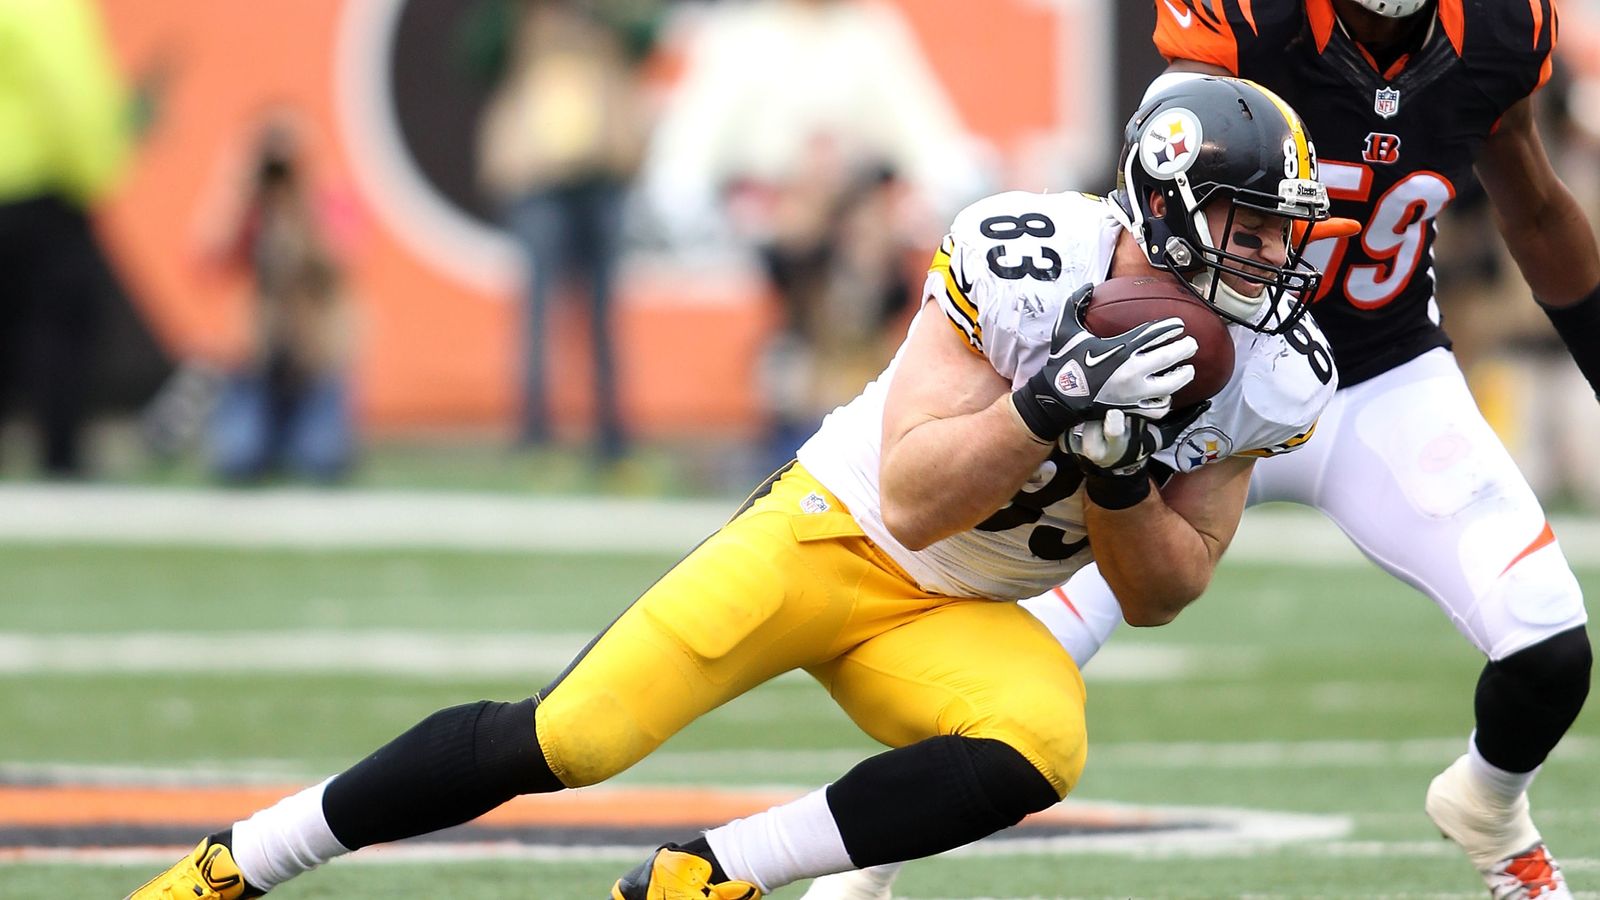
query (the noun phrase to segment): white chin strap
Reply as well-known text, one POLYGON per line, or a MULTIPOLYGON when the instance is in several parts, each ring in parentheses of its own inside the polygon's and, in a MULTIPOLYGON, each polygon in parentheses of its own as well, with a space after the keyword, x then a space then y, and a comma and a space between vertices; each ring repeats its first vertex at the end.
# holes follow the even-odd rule
POLYGON ((1264 287, 1257 296, 1251 297, 1238 292, 1225 282, 1217 279, 1214 272, 1207 270, 1190 279, 1191 283, 1202 296, 1210 297, 1212 303, 1220 310, 1254 326, 1262 326, 1270 312, 1269 296, 1271 292, 1264 287), (1215 294, 1210 293, 1214 280, 1216 284, 1215 294))
POLYGON ((1426 4, 1427 0, 1354 0, 1361 6, 1379 15, 1394 18, 1400 18, 1408 16, 1422 9, 1426 4))

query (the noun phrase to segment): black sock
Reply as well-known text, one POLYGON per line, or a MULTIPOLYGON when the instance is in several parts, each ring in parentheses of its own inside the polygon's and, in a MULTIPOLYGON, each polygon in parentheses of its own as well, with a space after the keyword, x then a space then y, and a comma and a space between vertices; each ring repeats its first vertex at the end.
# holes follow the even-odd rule
POLYGON ((1478 683, 1475 700, 1477 750, 1490 764, 1510 772, 1525 773, 1538 767, 1562 738, 1582 708, 1589 690, 1592 653, 1585 629, 1581 625, 1485 666, 1478 683))
POLYGON ((859 868, 931 855, 970 843, 1020 821, 1024 816, 1055 804, 1060 798, 1052 784, 1014 748, 998 740, 941 735, 864 760, 827 789, 826 796, 850 859, 859 868))
POLYGON ((564 787, 547 766, 535 735, 534 698, 515 703, 480 702, 438 711, 330 782, 323 795, 323 811, 333 835, 349 850, 423 834, 466 822, 521 794, 551 792, 564 787))

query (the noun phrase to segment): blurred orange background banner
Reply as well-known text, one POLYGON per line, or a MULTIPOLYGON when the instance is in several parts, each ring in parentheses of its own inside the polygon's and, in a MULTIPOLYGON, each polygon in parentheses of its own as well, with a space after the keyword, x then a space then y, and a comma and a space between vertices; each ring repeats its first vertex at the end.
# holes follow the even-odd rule
MULTIPOLYGON (((269 4, 184 0, 103 0, 106 19, 125 74, 154 97, 154 118, 123 186, 99 212, 101 232, 142 313, 168 354, 177 359, 236 359, 244 345, 247 283, 206 264, 232 198, 241 191, 253 140, 266 116, 290 112, 301 136, 313 181, 329 200, 359 321, 355 374, 362 423, 376 429, 506 425, 513 414, 518 318, 516 264, 481 223, 462 226, 467 217, 429 189, 393 132, 394 29, 407 9, 407 0, 282 0, 269 4)), ((1014 186, 1037 189, 1070 187, 1029 163, 1049 141, 1095 166, 1105 130, 1106 4, 1068 0, 990 0, 975 30, 973 6, 963 0, 898 0, 902 12, 967 127, 997 149, 1010 175, 1041 179, 1014 186)), ((688 272, 651 264, 625 266, 617 321, 623 412, 641 434, 750 433, 760 409, 750 385, 762 340, 777 318, 755 272, 688 272)), ((558 419, 589 420, 590 376, 580 314, 562 308, 552 320, 560 339, 553 354, 553 410, 558 419)))

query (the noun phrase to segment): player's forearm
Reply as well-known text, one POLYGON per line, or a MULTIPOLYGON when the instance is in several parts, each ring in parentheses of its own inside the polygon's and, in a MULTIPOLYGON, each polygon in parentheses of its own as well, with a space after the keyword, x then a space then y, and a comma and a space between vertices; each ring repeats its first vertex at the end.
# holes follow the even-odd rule
POLYGON ((1214 555, 1196 528, 1166 504, 1159 493, 1153 492, 1136 506, 1112 511, 1090 503, 1086 505, 1086 524, 1096 563, 1122 607, 1124 619, 1135 627, 1158 626, 1170 622, 1207 588, 1214 568, 1214 555))
POLYGON ((1039 443, 1019 420, 1007 393, 976 413, 926 421, 912 428, 885 450, 880 473, 882 511, 885 524, 896 540, 915 551, 943 538, 970 529, 1006 503, 1049 455, 1051 446, 1039 443))
POLYGON ((1566 307, 1582 299, 1600 283, 1600 251, 1584 213, 1569 191, 1563 188, 1552 192, 1547 203, 1520 221, 1502 219, 1498 223, 1508 249, 1535 297, 1544 305, 1555 308, 1566 307))

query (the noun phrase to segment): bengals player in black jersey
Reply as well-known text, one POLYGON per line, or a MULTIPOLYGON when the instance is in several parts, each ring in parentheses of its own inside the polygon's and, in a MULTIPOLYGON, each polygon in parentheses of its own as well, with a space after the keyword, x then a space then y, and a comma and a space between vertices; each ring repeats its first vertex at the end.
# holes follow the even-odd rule
POLYGON ((1581 709, 1588 689, 1592 657, 1582 596, 1533 493, 1471 401, 1440 324, 1431 265, 1436 216, 1475 172, 1493 205, 1497 224, 1511 255, 1591 384, 1600 387, 1600 253, 1581 208, 1555 174, 1535 128, 1530 97, 1549 78, 1559 23, 1554 0, 1317 0, 1272 4, 1233 0, 1158 0, 1155 43, 1170 63, 1167 79, 1185 72, 1237 74, 1266 84, 1303 112, 1318 148, 1335 214, 1364 222, 1361 235, 1324 241, 1308 255, 1327 274, 1313 312, 1328 338, 1341 374, 1341 389, 1309 451, 1257 466, 1251 500, 1287 499, 1318 507, 1331 516, 1374 561, 1424 591, 1487 658, 1475 696, 1476 726, 1463 755, 1430 784, 1425 809, 1441 831, 1461 845, 1496 897, 1565 897, 1571 894, 1529 814, 1526 788, 1581 709))
MULTIPOLYGON (((1232 74, 1262 83, 1302 113, 1314 142, 1334 215, 1363 222, 1360 234, 1315 241, 1305 255, 1325 275, 1311 311, 1332 345, 1340 385, 1312 440, 1293 454, 1257 461, 1249 502, 1290 501, 1317 508, 1334 520, 1370 559, 1427 595, 1487 658, 1474 697, 1476 728, 1460 755, 1428 787, 1425 810, 1442 832, 1461 846, 1496 898, 1571 898, 1566 881, 1530 816, 1526 789, 1578 714, 1588 691, 1592 656, 1582 595, 1533 491, 1478 411, 1440 325, 1432 263, 1435 218, 1474 174, 1484 186, 1511 255, 1589 382, 1600 389, 1600 255, 1585 215, 1554 171, 1535 128, 1530 97, 1548 80, 1559 23, 1554 0, 1156 0, 1155 44, 1170 64, 1151 89, 1197 74, 1232 74)), ((1115 597, 1091 569, 1082 571, 1065 588, 1070 607, 1051 594, 1024 601, 1083 665, 1119 621, 1115 597)), ((893 872, 879 870, 821 878, 803 900, 887 899, 893 872)))

